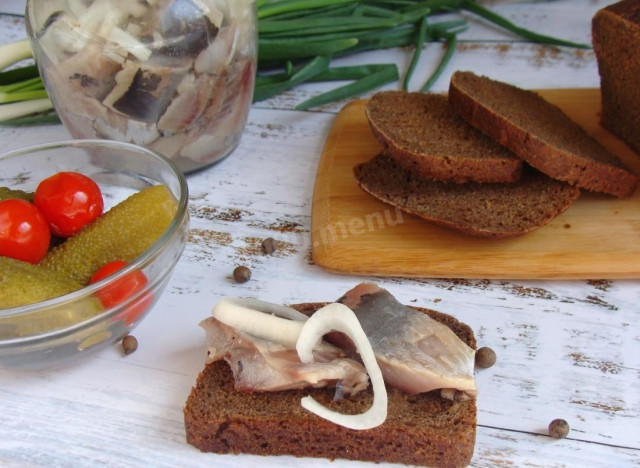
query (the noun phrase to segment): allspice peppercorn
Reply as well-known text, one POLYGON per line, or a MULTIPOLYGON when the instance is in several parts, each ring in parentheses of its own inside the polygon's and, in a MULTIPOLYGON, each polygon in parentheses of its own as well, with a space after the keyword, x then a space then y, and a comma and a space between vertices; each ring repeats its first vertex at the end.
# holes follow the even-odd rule
POLYGON ((270 255, 275 252, 279 248, 279 244, 278 241, 270 237, 265 239, 264 239, 261 244, 263 253, 270 255))
POLYGON ((137 350, 138 346, 138 342, 136 338, 134 336, 130 335, 126 335, 123 339, 122 341, 122 345, 123 349, 125 355, 128 355, 132 353, 137 350))
POLYGON ((236 282, 240 283, 244 283, 250 280, 251 276, 251 270, 245 266, 239 266, 234 269, 233 273, 233 277, 236 282))
POLYGON ((488 347, 481 347, 476 351, 475 360, 475 366, 482 368, 488 368, 494 365, 497 359, 495 351, 488 347))
POLYGON ((561 439, 566 437, 569 433, 570 427, 567 421, 563 419, 554 419, 549 425, 548 429, 550 436, 556 439, 561 439))

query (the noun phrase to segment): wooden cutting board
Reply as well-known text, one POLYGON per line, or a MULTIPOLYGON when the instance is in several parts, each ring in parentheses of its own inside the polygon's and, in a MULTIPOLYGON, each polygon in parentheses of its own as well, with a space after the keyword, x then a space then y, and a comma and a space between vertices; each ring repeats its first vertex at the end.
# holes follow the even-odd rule
MULTIPOLYGON (((640 278, 640 189, 633 197, 622 200, 609 196, 584 192, 568 210, 549 224, 533 232, 514 239, 496 240, 470 237, 405 214, 373 198, 358 187, 352 172, 354 166, 369 159, 378 153, 381 147, 370 132, 364 112, 364 101, 355 101, 346 105, 336 118, 328 136, 319 165, 314 189, 311 226, 312 258, 317 265, 334 272, 363 275, 420 277, 530 279, 560 278, 565 279, 601 279, 640 278)), ((636 172, 640 174, 640 157, 599 125, 600 94, 598 89, 540 90, 541 95, 561 108, 588 132, 636 172)))

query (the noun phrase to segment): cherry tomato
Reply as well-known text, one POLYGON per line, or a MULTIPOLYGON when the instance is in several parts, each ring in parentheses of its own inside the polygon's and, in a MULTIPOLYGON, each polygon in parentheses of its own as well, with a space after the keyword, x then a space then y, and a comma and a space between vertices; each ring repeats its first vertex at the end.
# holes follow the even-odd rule
POLYGON ((90 223, 102 214, 104 205, 102 195, 99 187, 91 178, 76 172, 60 172, 40 182, 34 194, 34 203, 41 211, 49 224, 52 233, 61 237, 69 237, 81 230, 84 226, 90 223))
POLYGON ((35 205, 27 201, 19 199, 7 199, 0 202, 0 255, 36 264, 40 262, 47 252, 50 244, 51 235, 45 218, 35 205))
MULTIPOLYGON (((96 294, 102 303, 107 308, 111 308, 125 301, 145 287, 148 281, 143 272, 136 270, 126 275, 115 282, 97 291, 96 294)), ((134 323, 150 306, 153 298, 152 293, 147 293, 138 299, 123 312, 118 318, 124 318, 127 325, 134 323)), ((113 274, 126 266, 126 262, 119 260, 115 260, 104 265, 95 272, 90 279, 89 283, 93 284, 113 274)))

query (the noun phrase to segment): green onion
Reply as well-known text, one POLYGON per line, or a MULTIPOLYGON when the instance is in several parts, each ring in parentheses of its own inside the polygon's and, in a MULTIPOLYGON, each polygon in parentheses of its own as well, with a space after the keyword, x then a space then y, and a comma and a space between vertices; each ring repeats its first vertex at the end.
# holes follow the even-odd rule
POLYGON ((428 22, 426 14, 421 23, 413 55, 405 76, 403 83, 403 90, 408 90, 409 83, 412 75, 419 60, 427 34, 427 30, 428 22))
MULTIPOLYGON (((394 64, 368 64, 368 65, 333 67, 319 73, 308 80, 308 82, 342 81, 355 80, 363 78, 380 71, 392 68, 397 71, 397 66, 394 64)), ((256 75, 256 87, 289 79, 292 72, 285 72, 285 73, 261 75, 256 75)))
POLYGON ((580 48, 591 48, 590 44, 582 44, 564 40, 536 33, 516 25, 505 18, 485 8, 470 0, 463 0, 461 6, 465 9, 478 15, 501 27, 517 34, 524 38, 538 43, 571 47, 580 48))
POLYGON ((456 49, 458 41, 457 34, 452 34, 449 38, 446 51, 437 68, 422 87, 419 91, 424 93, 430 89, 440 76, 450 61, 456 49))
MULTIPOLYGON (((0 46, 0 74, 0 125, 11 121, 10 125, 24 125, 23 117, 49 112, 53 110, 53 105, 49 99, 36 66, 32 64, 25 66, 8 70, 3 70, 23 60, 33 58, 29 41, 25 39, 0 46)), ((37 119, 41 122, 42 115, 37 119)))
POLYGON ((4 70, 7 67, 25 59, 32 58, 32 51, 28 39, 5 44, 0 46, 0 70, 4 70))
MULTIPOLYGON (((372 64, 344 67, 331 67, 332 60, 366 51, 396 47, 413 47, 413 53, 401 84, 403 89, 408 90, 426 43, 446 42, 446 50, 438 64, 419 91, 427 92, 442 74, 451 61, 461 34, 468 24, 463 17, 437 22, 438 16, 444 13, 452 14, 467 11, 529 41, 560 46, 587 48, 591 46, 540 34, 521 27, 472 0, 257 0, 258 32, 258 67, 254 92, 254 102, 267 99, 307 82, 330 81, 349 81, 334 89, 318 95, 299 104, 296 109, 307 109, 362 94, 399 79, 400 72, 395 64, 372 64)), ((0 125, 24 125, 56 121, 56 115, 50 113, 52 108, 36 66, 31 64, 8 69, 24 59, 33 58, 29 41, 23 40, 0 46, 0 125)))
POLYGON ((297 108, 307 108, 328 103, 327 99, 339 100, 362 93, 364 89, 375 89, 376 83, 385 84, 392 74, 391 69, 371 71, 371 77, 353 69, 347 73, 332 67, 303 81, 296 74, 296 83, 292 84, 290 70, 278 74, 278 62, 309 61, 318 56, 324 56, 330 59, 352 55, 363 51, 397 47, 414 46, 414 52, 403 79, 402 88, 407 90, 418 63, 425 43, 445 40, 447 44, 445 52, 438 65, 419 91, 427 92, 442 74, 450 62, 455 52, 460 34, 467 28, 465 19, 436 22, 428 20, 442 13, 453 13, 466 10, 532 42, 573 47, 589 47, 584 44, 579 44, 539 34, 516 25, 505 18, 470 0, 366 0, 362 1, 344 0, 261 0, 258 5, 259 29, 259 69, 256 82, 257 93, 254 102, 258 101, 268 94, 262 92, 263 87, 288 89, 306 81, 329 81, 331 76, 344 76, 343 80, 349 80, 354 82, 302 102, 297 108))
POLYGON ((316 96, 297 105, 294 109, 301 110, 305 110, 332 102, 350 98, 363 93, 370 91, 390 82, 398 81, 399 77, 397 66, 393 65, 389 65, 383 69, 359 79, 354 82, 316 96))
POLYGON ((36 65, 31 65, 12 69, 6 71, 0 72, 0 86, 8 85, 16 82, 21 80, 25 80, 31 78, 35 78, 39 77, 39 73, 36 65))
POLYGON ((53 110, 53 105, 48 98, 40 98, 40 99, 18 102, 14 102, 0 105, 0 122, 16 119, 33 114, 53 110))
POLYGON ((254 102, 267 99, 283 92, 303 82, 307 81, 328 68, 330 60, 328 56, 319 56, 310 61, 293 74, 286 80, 262 85, 254 88, 254 102))
POLYGON ((311 10, 321 7, 347 3, 358 3, 354 0, 282 0, 278 1, 265 1, 258 5, 258 18, 260 19, 292 11, 301 10, 311 10))
POLYGON ((358 44, 358 39, 350 38, 331 41, 326 41, 310 42, 287 39, 272 40, 274 39, 265 39, 259 40, 259 56, 261 62, 270 62, 287 59, 294 60, 311 56, 324 55, 331 55, 344 50, 349 49, 358 44))
MULTIPOLYGON (((40 113, 34 114, 30 116, 6 120, 0 122, 0 125, 7 126, 25 126, 34 125, 53 124, 57 124, 61 123, 60 119, 57 114, 45 111, 45 113, 40 113)), ((49 111, 53 109, 51 108, 49 111)))

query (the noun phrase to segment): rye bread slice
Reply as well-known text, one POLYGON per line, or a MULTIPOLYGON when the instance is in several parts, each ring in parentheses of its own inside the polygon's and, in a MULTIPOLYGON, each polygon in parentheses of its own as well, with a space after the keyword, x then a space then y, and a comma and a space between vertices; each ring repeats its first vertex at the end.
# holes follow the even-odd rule
POLYGON ((640 83, 638 79, 640 72, 640 3, 636 0, 625 0, 600 9, 592 18, 592 39, 594 52, 597 58, 600 81, 602 110, 601 115, 601 125, 623 140, 640 155, 640 83))
MULTIPOLYGON (((358 431, 338 426, 304 410, 300 404, 300 398, 310 395, 334 410, 349 413, 361 413, 371 404, 373 395, 369 392, 333 402, 334 389, 308 389, 277 392, 245 393, 235 390, 231 372, 226 362, 218 361, 207 365, 199 375, 183 409, 187 442, 202 451, 223 454, 286 455, 334 459, 339 458, 362 461, 396 463, 424 466, 461 467, 469 464, 474 451, 476 428, 476 400, 454 401, 443 399, 438 391, 414 395, 408 395, 393 389, 388 389, 388 419, 380 426, 370 430, 358 431)), ((450 327, 462 340, 475 349, 476 341, 471 328, 449 315, 426 309, 416 308, 450 327)), ((308 315, 326 304, 315 303, 292 306, 308 315)))
POLYGON ((451 108, 472 125, 511 150, 529 164, 551 177, 591 191, 608 193, 621 198, 631 196, 637 187, 638 177, 617 158, 606 150, 557 107, 542 98, 539 94, 468 72, 458 71, 453 74, 450 84, 449 101, 451 108))
POLYGON ((482 182, 513 182, 519 179, 522 171, 522 161, 509 151, 469 125, 449 108, 446 95, 438 94, 411 93, 404 91, 385 91, 374 94, 366 103, 365 112, 373 134, 386 149, 386 153, 393 157, 403 166, 414 171, 422 176, 444 181, 463 183, 471 181, 482 182))
POLYGON ((529 167, 525 168, 521 180, 514 184, 483 184, 479 183, 451 184, 423 178, 399 165, 393 158, 381 153, 369 161, 354 167, 355 177, 361 188, 380 200, 418 217, 474 236, 496 238, 507 238, 522 235, 545 225, 567 209, 580 194, 579 189, 551 178, 529 167))

